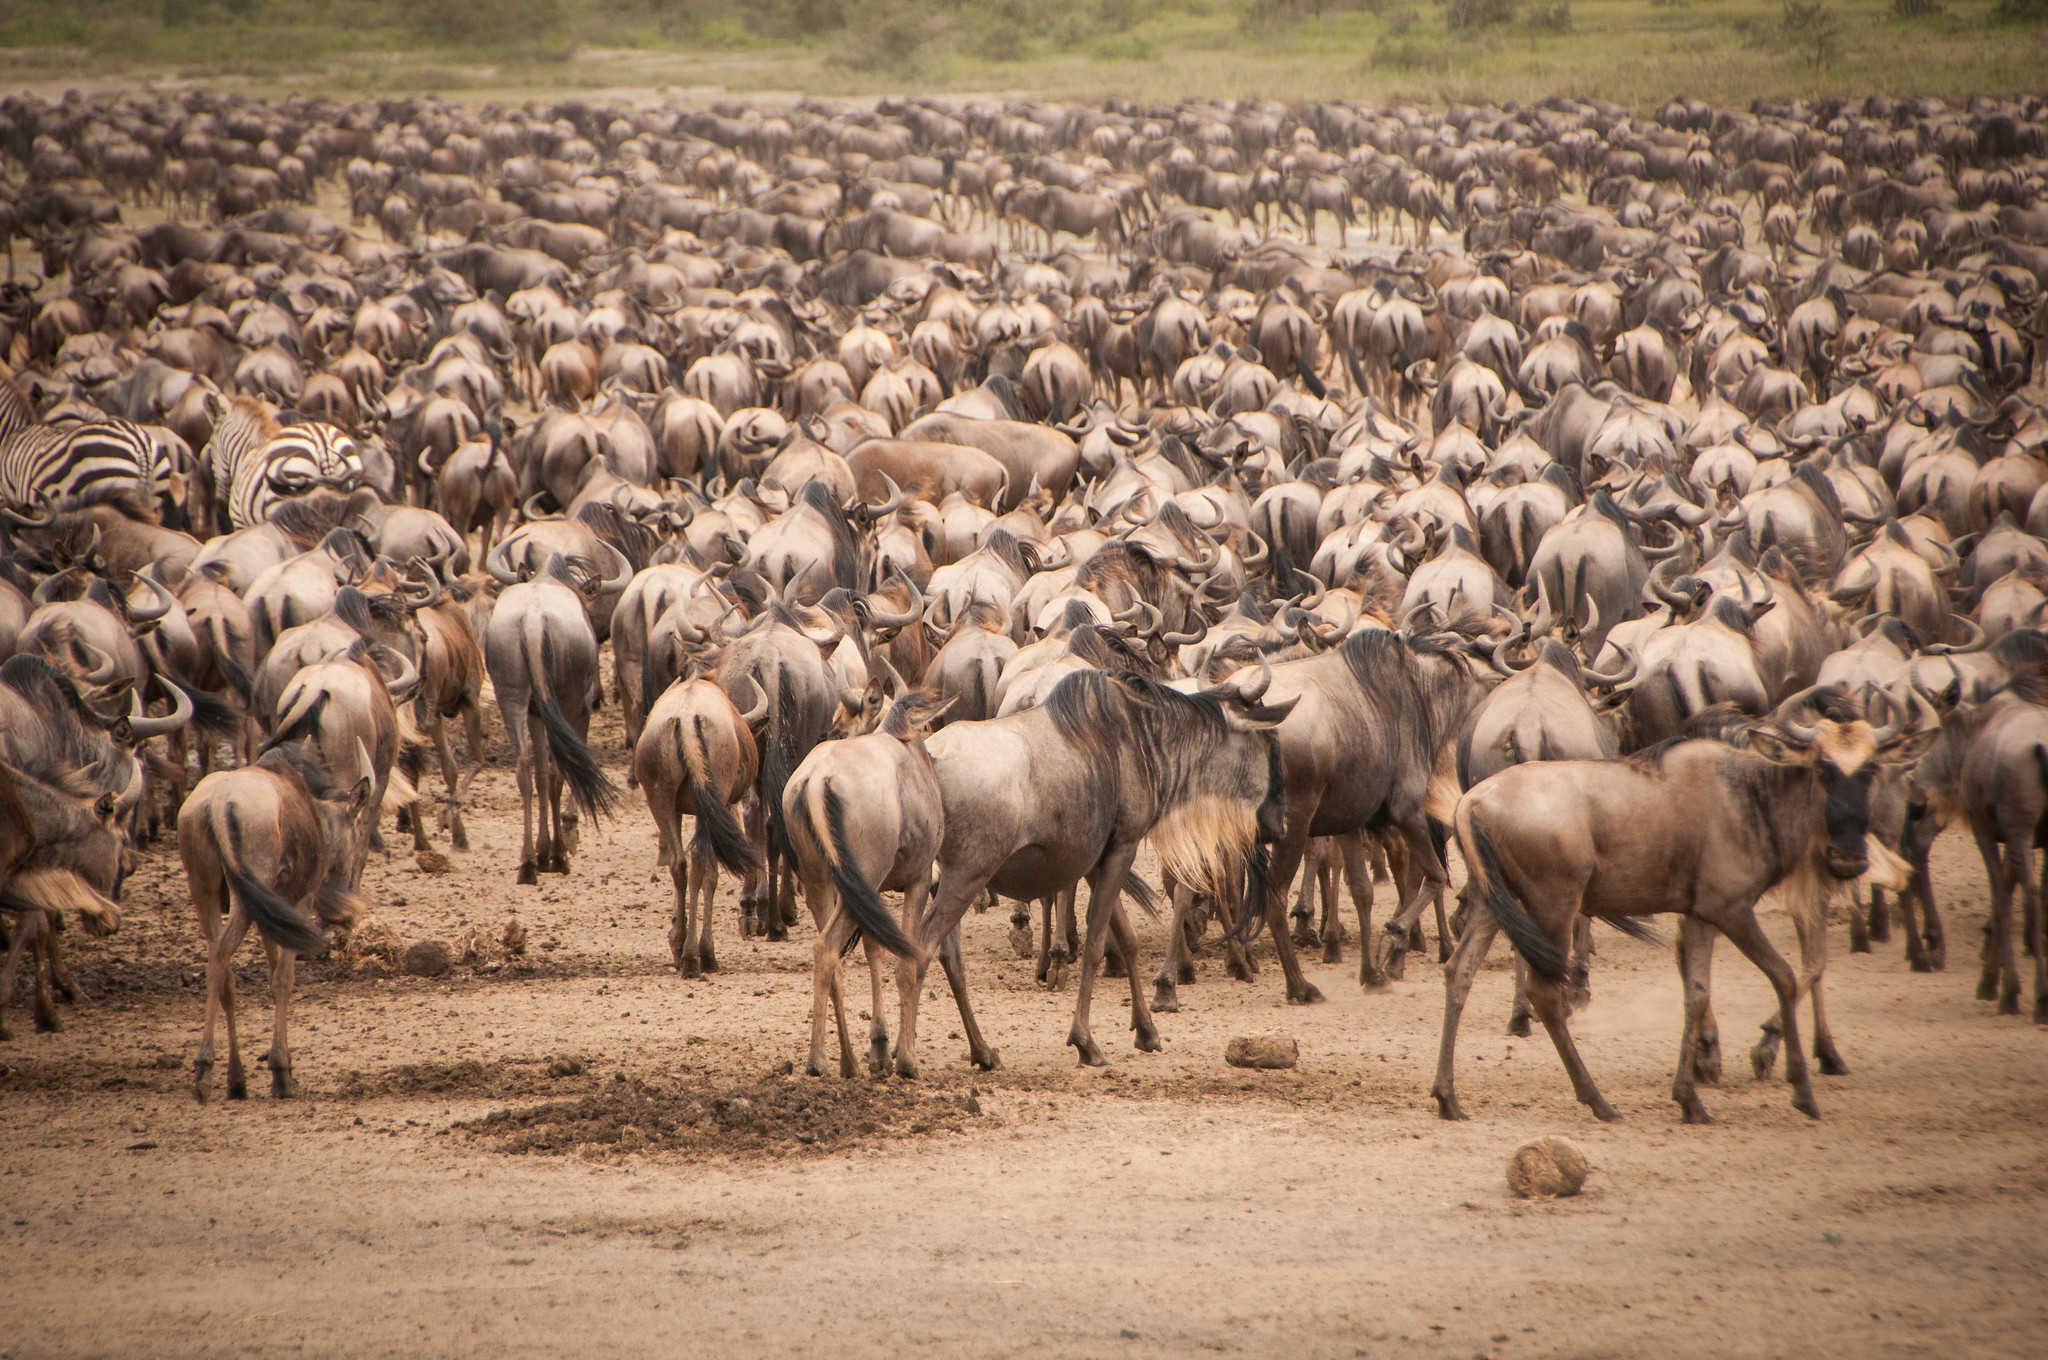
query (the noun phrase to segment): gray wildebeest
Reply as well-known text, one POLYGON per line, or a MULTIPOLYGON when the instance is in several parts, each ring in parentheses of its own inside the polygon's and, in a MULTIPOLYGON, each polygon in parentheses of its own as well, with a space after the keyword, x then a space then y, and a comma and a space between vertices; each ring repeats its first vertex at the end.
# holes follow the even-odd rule
POLYGON ((566 873, 575 844, 575 816, 562 812, 561 795, 565 779, 576 802, 593 818, 611 813, 620 797, 586 742, 593 697, 599 685, 599 647, 586 613, 587 601, 609 584, 623 584, 626 566, 615 583, 597 576, 588 561, 552 554, 535 579, 506 586, 496 602, 484 640, 485 658, 507 732, 517 756, 524 842, 517 882, 536 885, 539 870, 566 873), (538 854, 536 850, 535 795, 541 799, 538 854))
MULTIPOLYGON (((1139 1050, 1157 1051, 1160 1042, 1142 991, 1135 938, 1117 903, 1127 886, 1143 902, 1150 892, 1129 873, 1140 844, 1149 837, 1174 879, 1221 898, 1249 861, 1254 891, 1263 892, 1263 866, 1254 844, 1277 838, 1281 825, 1280 759, 1271 731, 1287 716, 1288 707, 1249 703, 1233 688, 1183 695, 1141 676, 1083 670, 1065 677, 1039 705, 981 723, 952 723, 928 742, 942 792, 945 824, 937 888, 917 932, 915 966, 899 970, 900 1025, 895 1066, 899 1076, 916 1077, 915 1027, 918 996, 928 964, 983 889, 1024 902, 1054 896, 1086 877, 1091 888, 1081 982, 1069 1040, 1086 1066, 1107 1064, 1088 1026, 1093 983, 1112 924, 1132 983, 1132 1025, 1139 1050)), ((998 1064, 966 1011, 964 987, 958 991, 974 1063, 988 1070, 998 1064)))
MULTIPOLYGON (((1443 1119, 1465 1118, 1453 1089, 1454 1041, 1466 994, 1497 931, 1504 929, 1529 968, 1529 1000, 1551 1036, 1578 1096, 1603 1121, 1620 1117, 1596 1088, 1565 1023, 1566 952, 1574 921, 1581 912, 1637 934, 1648 932, 1632 918, 1666 911, 1682 916, 1678 956, 1685 993, 1684 1027, 1673 1095, 1689 1124, 1710 1120, 1696 1092, 1696 1070, 1713 1078, 1720 1070, 1707 983, 1716 929, 1763 971, 1774 987, 1795 1109, 1819 1118, 1795 1022, 1803 981, 1764 934, 1753 909, 1764 892, 1779 886, 1803 942, 1824 929, 1824 909, 1831 892, 1868 873, 1904 885, 1908 867, 1869 836, 1869 790, 1881 766, 1916 761, 1937 733, 1913 728, 1926 705, 1894 704, 1892 721, 1875 729, 1845 693, 1817 687, 1791 697, 1765 721, 1750 722, 1724 708, 1720 737, 1680 738, 1619 762, 1565 761, 1517 765, 1478 785, 1459 801, 1453 825, 1471 875, 1466 892, 1475 905, 1446 975, 1446 1009, 1434 1094, 1443 1119)), ((1824 1071, 1843 1070, 1819 1022, 1816 1048, 1824 1071)))
MULTIPOLYGON (((812 1076, 824 1075, 825 1003, 829 997, 840 1036, 841 1076, 854 1076, 854 1061, 841 993, 839 961, 857 931, 867 947, 872 994, 869 1066, 875 1076, 887 1073, 888 1041, 881 988, 880 954, 883 950, 914 959, 917 947, 887 911, 881 891, 904 893, 903 919, 912 929, 922 917, 929 896, 932 864, 939 851, 944 827, 942 796, 923 734, 953 705, 918 689, 895 699, 873 733, 818 745, 792 775, 785 789, 783 815, 790 846, 819 933, 814 946, 811 1047, 806 1070, 812 1076)), ((944 968, 965 1015, 964 977, 956 939, 949 936, 942 947, 944 968)), ((977 1032, 970 1041, 978 1052, 984 1047, 977 1032)))
POLYGON ((372 798, 376 776, 368 749, 359 745, 353 777, 331 775, 308 741, 270 748, 251 766, 206 775, 179 810, 179 847, 189 889, 207 947, 207 1004, 202 1043, 194 1065, 194 1093, 202 1103, 210 1096, 216 1018, 225 1018, 229 1051, 228 1097, 247 1098, 247 1075, 239 1052, 231 960, 251 926, 261 937, 270 972, 274 1003, 273 1043, 268 1056, 274 1097, 296 1094, 287 1041, 287 1010, 298 953, 322 954, 328 945, 322 925, 352 925, 357 907, 345 879, 355 823, 372 798))

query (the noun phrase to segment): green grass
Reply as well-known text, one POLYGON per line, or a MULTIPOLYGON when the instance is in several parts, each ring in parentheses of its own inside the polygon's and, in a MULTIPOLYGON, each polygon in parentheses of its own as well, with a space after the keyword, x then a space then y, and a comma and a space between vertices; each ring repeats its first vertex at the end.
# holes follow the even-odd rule
POLYGON ((911 92, 1023 92, 1084 99, 1114 94, 1165 103, 1186 95, 1531 100, 1553 93, 1601 97, 1645 111, 1677 92, 1727 104, 1783 95, 2041 92, 2048 79, 2048 5, 2023 1, 1953 0, 1932 17, 1898 19, 1889 0, 1826 0, 1833 37, 1819 50, 1786 37, 1782 0, 1575 0, 1524 0, 1510 23, 1450 30, 1443 5, 1402 0, 1338 0, 1157 0, 622 0, 37 0, 11 0, 0 16, 0 85, 56 84, 86 76, 198 78, 259 93, 299 91, 345 94, 456 90, 496 99, 571 90, 781 92, 852 95, 911 92))

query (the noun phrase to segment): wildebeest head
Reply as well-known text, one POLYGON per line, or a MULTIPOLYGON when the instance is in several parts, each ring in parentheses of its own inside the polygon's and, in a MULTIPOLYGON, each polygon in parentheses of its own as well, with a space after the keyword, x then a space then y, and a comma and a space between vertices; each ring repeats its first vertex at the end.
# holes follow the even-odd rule
MULTIPOLYGON (((1839 880, 1852 880, 1871 872, 1870 789, 1884 769, 1916 763, 1939 734, 1939 719, 1916 689, 1905 702, 1883 691, 1872 691, 1871 706, 1882 693, 1889 718, 1875 726, 1857 700, 1840 687, 1816 686, 1785 699, 1768 721, 1749 730, 1748 747, 1779 764, 1808 766, 1814 772, 1824 797, 1825 861, 1828 874, 1839 880)), ((1888 862, 1875 867, 1897 878, 1899 866, 1888 862)))

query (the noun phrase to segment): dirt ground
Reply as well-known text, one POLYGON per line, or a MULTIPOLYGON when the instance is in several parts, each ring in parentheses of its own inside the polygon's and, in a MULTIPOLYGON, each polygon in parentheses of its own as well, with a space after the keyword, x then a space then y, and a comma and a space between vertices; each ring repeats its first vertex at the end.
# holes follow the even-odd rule
MULTIPOLYGON (((725 973, 686 983, 666 959, 667 890, 643 804, 586 841, 568 876, 516 888, 518 798, 492 711, 492 762, 473 790, 470 851, 435 876, 406 852, 374 857, 364 884, 374 918, 405 940, 442 939, 470 958, 432 980, 342 958, 303 965, 291 1022, 302 1097, 275 1102, 259 1066, 249 1102, 194 1103, 190 1070, 202 1014, 201 956, 173 846, 159 843, 129 885, 119 935, 64 938, 86 996, 49 1035, 11 1008, 17 1038, 0 1047, 0 1355, 722 1355, 1373 1356, 2040 1355, 2048 1329, 2048 1034, 1971 999, 1985 892, 1973 854, 1952 834, 1936 853, 1953 961, 1945 974, 1910 974, 1896 943, 1850 957, 1839 924, 1827 990, 1850 1075, 1821 1081, 1822 1123, 1795 1114, 1782 1080, 1752 1081, 1741 1053, 1771 1005, 1761 975, 1724 949, 1716 999, 1731 1062, 1708 1128, 1680 1127, 1667 1094, 1680 1016, 1669 951, 1601 931, 1593 1000, 1574 1025, 1594 1072, 1626 1121, 1602 1127, 1576 1104, 1548 1041, 1504 1038, 1511 979, 1501 945, 1466 1016, 1459 1076, 1471 1123, 1440 1124, 1427 1097, 1441 1012, 1440 969, 1425 958, 1388 991, 1361 992, 1354 961, 1309 967, 1328 1003, 1285 1007, 1275 966, 1245 986, 1206 952, 1156 1055, 1136 1053, 1123 1036, 1122 981, 1106 981, 1096 1022, 1113 1067, 1078 1070, 1063 1043, 1074 990, 1044 991, 1012 950, 1004 911, 968 917, 967 969, 1002 1072, 971 1071, 937 970, 927 1000, 922 1082, 805 1079, 809 924, 785 944, 739 942, 730 884, 716 925, 725 973), (1520 1143, 1555 1132, 1577 1139, 1596 1168, 1579 1198, 1524 1203, 1506 1189, 1504 1163, 1520 1143), (1230 1036, 1282 1031, 1299 1039, 1299 1068, 1260 1074, 1222 1064, 1230 1036), (523 958, 495 943, 515 911, 529 938, 523 958)), ((260 961, 245 953, 243 1033, 253 1056, 267 1045, 269 1010, 260 961)), ((625 777, 615 709, 596 727, 617 778, 625 777)), ((866 968, 853 962, 848 997, 865 1010, 866 968)), ((1151 972, 1164 930, 1141 924, 1151 972)))

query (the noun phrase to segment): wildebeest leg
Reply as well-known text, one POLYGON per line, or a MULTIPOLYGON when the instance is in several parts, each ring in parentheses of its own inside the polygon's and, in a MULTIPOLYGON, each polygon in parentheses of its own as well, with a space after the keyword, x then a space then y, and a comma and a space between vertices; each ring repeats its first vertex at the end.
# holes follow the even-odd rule
POLYGON ((694 933, 696 963, 704 974, 719 971, 714 941, 714 907, 719 879, 719 868, 714 855, 692 848, 691 860, 693 901, 691 911, 694 933))
POLYGON ((270 1066, 273 1099, 295 1098, 297 1091, 287 1039, 288 1005, 294 981, 296 955, 294 951, 280 948, 266 939, 263 944, 270 975, 273 1000, 273 1037, 267 1060, 270 1066))
POLYGON ((1779 1000, 1779 1022, 1784 1041, 1787 1079, 1794 1089, 1794 1107, 1815 1120, 1820 1117, 1812 1091, 1806 1059, 1800 1043, 1797 1027, 1798 986, 1796 973, 1772 944, 1754 917, 1752 904, 1727 914, 1725 920, 1715 923, 1726 937, 1769 978, 1779 1000))
POLYGON ((1680 1105, 1686 1124, 1702 1124, 1714 1122, 1697 1095, 1696 1083, 1701 1025, 1708 1013, 1714 928, 1691 917, 1681 922, 1677 951, 1678 964, 1684 995, 1684 1018, 1678 1063, 1673 1086, 1673 1099, 1680 1105))
POLYGON ((1266 923, 1285 976, 1287 1001, 1298 1004, 1313 1004, 1325 999, 1319 990, 1305 979, 1287 931, 1286 910, 1286 893, 1307 849, 1306 829, 1311 810, 1302 810, 1299 819, 1291 808, 1287 822, 1302 829, 1299 833, 1281 841, 1274 848, 1265 904, 1266 923))
POLYGON ((1343 877, 1358 921, 1361 960, 1359 979, 1361 986, 1384 986, 1386 980, 1372 952, 1371 917, 1374 905, 1373 879, 1368 868, 1366 839, 1362 832, 1339 838, 1338 844, 1341 849, 1343 877))
POLYGON ((1570 1003, 1576 1007, 1590 1003, 1590 957, 1593 951, 1591 919, 1582 914, 1575 918, 1572 934, 1572 955, 1568 978, 1570 1003))
POLYGON ((1077 1049, 1081 1066, 1107 1066, 1107 1061, 1090 1032, 1092 990, 1108 936, 1118 896, 1136 855, 1136 845, 1112 846, 1089 877, 1090 895, 1087 913, 1087 929, 1080 956, 1081 974, 1074 1017, 1067 1043, 1077 1049))
MULTIPOLYGON (((1576 1097, 1590 1108, 1597 1118, 1605 1122, 1617 1121, 1621 1116, 1602 1096, 1590 1075, 1569 1031, 1564 985, 1531 971, 1528 982, 1529 1001, 1537 1016, 1545 1026, 1573 1084, 1576 1097)), ((1568 929, 1565 940, 1558 941, 1561 951, 1568 943, 1568 929)))
MULTIPOLYGON (((516 881, 522 885, 537 885, 537 870, 535 832, 535 754, 530 744, 515 752, 517 763, 517 780, 522 806, 522 853, 516 881)), ((515 737, 515 746, 522 744, 515 737)))
POLYGON ((1151 1005, 1154 1012, 1177 1013, 1179 1009, 1176 980, 1180 969, 1187 968, 1191 971, 1191 962, 1188 958, 1188 919, 1193 903, 1193 891, 1168 875, 1172 899, 1172 915, 1166 952, 1159 969, 1153 978, 1155 990, 1151 1005))
POLYGON ((1039 947, 1037 953, 1036 980, 1041 985, 1051 986, 1050 978, 1056 909, 1054 897, 1037 899, 1041 914, 1041 926, 1039 947))
POLYGON ((1047 968, 1044 980, 1048 987, 1055 990, 1063 988, 1068 969, 1079 952, 1079 935, 1076 914, 1076 885, 1070 885, 1054 896, 1045 900, 1049 931, 1054 932, 1047 951, 1047 968))
POLYGON ((1499 928, 1491 911, 1474 911, 1471 923, 1460 939, 1445 972, 1446 1000, 1437 1071, 1431 1094, 1437 1101, 1440 1119, 1461 1120, 1468 1118, 1454 1094, 1454 1069, 1456 1035, 1469 991, 1499 928))
POLYGON ((1908 948, 1913 971, 1922 972, 1942 971, 1945 967, 1945 941, 1942 923, 1931 887, 1931 878, 1924 849, 1917 859, 1913 879, 1907 892, 1917 898, 1921 908, 1920 936, 1913 938, 1913 924, 1908 913, 1905 927, 1909 935, 1908 948))
POLYGON ((1327 842, 1319 883, 1321 902, 1319 929, 1323 947, 1323 963, 1340 963, 1344 934, 1338 897, 1340 876, 1348 873, 1349 838, 1333 838, 1327 842))
POLYGON ((939 952, 940 961, 955 1000, 969 1047, 970 1063, 984 1071, 999 1070, 1002 1066, 999 1054, 983 1038, 974 1015, 968 995, 959 935, 957 929, 946 938, 939 952))
POLYGON ((1026 901, 1019 901, 1014 903, 1010 919, 1011 927, 1009 938, 1013 950, 1018 958, 1032 958, 1034 951, 1030 928, 1031 922, 1030 904, 1026 901))
POLYGON ((2017 1013, 2017 964, 2011 957, 2011 903, 2013 887, 1995 830, 1988 827, 1973 828, 1989 880, 1991 909, 1982 954, 1982 966, 1976 995, 1978 1000, 2000 1000, 1999 1013, 2017 1013), (2012 996, 2010 1008, 2001 994, 2002 990, 2012 996))
MULTIPOLYGON (((1815 1029, 1814 1054, 1824 1075, 1844 1075, 1848 1070, 1835 1047, 1825 1016, 1822 981, 1827 959, 1827 944, 1825 918, 1814 919, 1795 911, 1793 918, 1801 953, 1801 963, 1798 972, 1798 993, 1802 995, 1810 989, 1812 994, 1815 1029)), ((1759 1079, 1767 1075, 1775 1063, 1780 1037, 1776 1020, 1768 1020, 1762 1026, 1763 1036, 1752 1051, 1753 1066, 1759 1079)))
POLYGON ((235 987, 231 961, 249 927, 248 920, 238 905, 230 913, 227 921, 208 954, 208 1003, 203 1043, 194 1067, 198 1080, 197 1092, 202 1101, 206 1098, 205 1082, 212 1066, 214 1020, 217 1014, 225 1026, 229 1050, 228 1095, 229 1099, 245 1099, 247 1095, 246 1071, 240 1058, 235 1011, 235 987))
POLYGON ((453 848, 467 851, 467 836, 461 820, 461 784, 448 738, 446 719, 437 714, 433 724, 433 737, 446 791, 446 818, 453 848))
POLYGON ((701 966, 692 945, 692 885, 690 880, 689 863, 694 856, 679 852, 669 864, 674 892, 674 901, 669 939, 674 966, 684 978, 700 976, 701 966))
POLYGON ((1304 852, 1300 873, 1300 881, 1292 913, 1291 939, 1298 948, 1313 948, 1320 944, 1320 937, 1315 927, 1315 899, 1321 884, 1322 871, 1329 858, 1328 837, 1312 838, 1304 852))
POLYGON ((1390 938, 1386 966, 1387 976, 1398 979, 1405 974, 1405 953, 1410 946, 1409 934, 1432 895, 1449 887, 1448 873, 1433 843, 1427 821, 1419 807, 1394 818, 1394 827, 1400 836, 1406 853, 1406 877, 1414 883, 1402 885, 1405 900, 1399 914, 1383 928, 1390 938))
POLYGON ((1111 927, 1116 944, 1125 957, 1132 996, 1132 1029, 1136 1035, 1134 1046, 1141 1051, 1158 1052, 1162 1047, 1154 1021, 1146 1004, 1139 975, 1137 938, 1129 923, 1128 916, 1119 902, 1114 905, 1111 927))
MULTIPOLYGON (((0 1040, 12 1039, 12 1032, 5 1022, 4 1008, 12 999, 20 961, 25 953, 32 959, 32 970, 36 956, 33 946, 41 932, 47 928, 40 910, 31 910, 15 916, 13 935, 4 966, 0 966, 0 1040)), ((45 1028, 40 1005, 37 1010, 37 1028, 45 1028)), ((38 1002, 43 1002, 39 984, 36 989, 38 1002)))
POLYGON ((1000 861, 976 864, 962 860, 942 867, 932 900, 911 937, 919 947, 917 957, 903 959, 895 972, 900 1012, 894 1068, 899 1076, 914 1079, 920 1074, 915 1056, 917 1013, 923 982, 930 964, 950 935, 957 929, 968 908, 1000 866, 1000 861))
POLYGON ((49 922, 50 928, 43 936, 43 947, 50 985, 58 1001, 68 1004, 78 1002, 81 992, 65 961, 62 945, 62 919, 56 912, 52 910, 49 922))
POLYGON ((2048 1024, 2048 910, 2043 910, 2043 899, 2048 897, 2048 862, 2044 862, 2042 887, 2035 891, 2029 903, 2031 924, 2030 935, 2035 963, 2035 977, 2036 999, 2033 1012, 2034 1024, 2048 1024))
POLYGON ((840 1076, 851 1079, 855 1074, 854 1058, 845 1022, 839 965, 842 950, 852 935, 854 927, 850 915, 842 909, 837 894, 828 882, 822 881, 804 883, 806 903, 818 928, 813 947, 813 1001, 811 1011, 811 1043, 805 1071, 810 1077, 825 1075, 826 1004, 829 999, 839 1030, 840 1076))
POLYGON ((565 808, 563 797, 566 778, 550 754, 547 764, 547 803, 553 835, 552 854, 544 865, 546 871, 561 874, 569 873, 569 856, 578 848, 578 819, 572 810, 565 808))
MULTIPOLYGON (((768 855, 762 854, 751 866, 742 882, 740 898, 740 928, 743 941, 761 933, 757 926, 761 903, 766 897, 768 855)), ((748 793, 744 817, 747 836, 750 843, 758 847, 768 845, 764 802, 755 793, 748 793)))
POLYGON ((1514 959, 1515 987, 1510 1016, 1506 1032, 1510 1037, 1530 1037, 1532 1012, 1529 1004, 1527 992, 1527 964, 1517 952, 1514 959))

